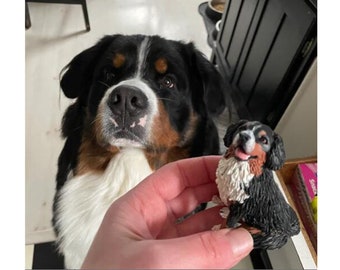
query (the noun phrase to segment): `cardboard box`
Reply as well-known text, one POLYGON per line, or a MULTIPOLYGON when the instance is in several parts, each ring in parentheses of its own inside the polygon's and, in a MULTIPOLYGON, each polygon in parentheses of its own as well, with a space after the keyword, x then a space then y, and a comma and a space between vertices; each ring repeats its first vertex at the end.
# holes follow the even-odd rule
POLYGON ((305 228, 309 236, 315 250, 317 250, 317 225, 313 216, 313 210, 311 206, 311 202, 317 194, 317 163, 300 163, 297 167, 290 182, 291 191, 298 211, 305 228))

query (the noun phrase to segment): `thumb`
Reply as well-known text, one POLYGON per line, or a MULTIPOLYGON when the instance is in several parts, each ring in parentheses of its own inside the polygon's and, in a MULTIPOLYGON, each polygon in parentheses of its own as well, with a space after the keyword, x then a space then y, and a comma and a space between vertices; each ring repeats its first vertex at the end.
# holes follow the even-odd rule
POLYGON ((249 232, 242 228, 237 229, 224 229, 216 231, 207 231, 184 237, 173 239, 163 240, 162 239, 158 251, 162 250, 166 251, 165 257, 161 256, 164 260, 163 262, 166 267, 173 268, 230 268, 237 264, 242 259, 249 254, 253 247, 253 239, 249 232))

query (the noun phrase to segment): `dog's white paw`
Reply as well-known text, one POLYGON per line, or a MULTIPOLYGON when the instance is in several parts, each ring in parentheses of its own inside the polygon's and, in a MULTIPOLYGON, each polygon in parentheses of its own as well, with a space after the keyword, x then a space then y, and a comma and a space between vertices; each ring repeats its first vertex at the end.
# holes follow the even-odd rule
POLYGON ((224 205, 224 204, 220 198, 218 197, 220 196, 215 195, 213 196, 211 201, 216 204, 219 205, 224 205))
POLYGON ((217 231, 221 229, 221 224, 217 224, 219 225, 214 225, 211 230, 213 231, 217 231))
POLYGON ((229 208, 228 207, 224 207, 222 208, 221 208, 219 212, 221 217, 225 219, 227 218, 230 212, 229 208))

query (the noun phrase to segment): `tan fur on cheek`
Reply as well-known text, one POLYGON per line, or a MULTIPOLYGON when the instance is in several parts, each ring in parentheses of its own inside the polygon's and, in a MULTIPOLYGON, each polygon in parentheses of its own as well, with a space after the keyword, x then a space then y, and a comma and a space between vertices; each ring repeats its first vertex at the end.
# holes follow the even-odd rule
POLYGON ((266 161, 266 154, 262 149, 260 145, 256 144, 255 143, 255 147, 251 154, 252 156, 256 156, 257 158, 249 160, 250 172, 256 176, 258 176, 262 174, 262 169, 263 165, 266 161))
POLYGON ((152 130, 151 141, 150 143, 152 147, 145 150, 145 154, 149 163, 151 168, 154 170, 170 162, 190 157, 190 150, 188 146, 193 136, 194 136, 198 120, 197 116, 192 112, 187 127, 181 137, 178 132, 173 129, 170 123, 170 120, 162 104, 159 104, 159 114, 155 118, 151 130, 152 130))
POLYGON ((159 113, 155 117, 152 125, 151 132, 152 132, 150 140, 152 145, 157 147, 158 148, 170 148, 174 146, 179 145, 178 144, 180 140, 179 134, 172 128, 169 117, 165 110, 163 104, 159 103, 158 108, 159 113))
POLYGON ((102 123, 98 115, 93 127, 88 132, 84 134, 81 145, 79 150, 78 165, 76 169, 76 175, 81 175, 92 171, 99 172, 103 172, 106 168, 111 159, 115 154, 119 152, 118 148, 111 146, 104 146, 105 144, 102 134, 102 123))
MULTIPOLYGON (((102 120, 97 114, 94 124, 94 128, 93 128, 95 136, 98 142, 103 142, 104 140, 102 134, 103 127, 102 120)), ((100 116, 101 109, 99 107, 98 111, 100 116)))
POLYGON ((168 150, 164 151, 161 148, 160 151, 151 151, 145 150, 145 155, 152 170, 155 170, 166 164, 170 162, 176 161, 180 159, 188 158, 189 156, 189 150, 185 148, 175 147, 168 150))
POLYGON ((225 151, 224 158, 225 158, 227 159, 231 157, 232 157, 236 156, 234 155, 235 151, 235 147, 232 145, 230 145, 226 152, 225 151))
POLYGON ((88 138, 85 138, 82 143, 80 147, 78 165, 76 171, 76 175, 81 175, 90 172, 103 172, 106 168, 112 158, 115 154, 119 152, 118 148, 112 148, 109 150, 105 149, 97 144, 97 142, 88 138))

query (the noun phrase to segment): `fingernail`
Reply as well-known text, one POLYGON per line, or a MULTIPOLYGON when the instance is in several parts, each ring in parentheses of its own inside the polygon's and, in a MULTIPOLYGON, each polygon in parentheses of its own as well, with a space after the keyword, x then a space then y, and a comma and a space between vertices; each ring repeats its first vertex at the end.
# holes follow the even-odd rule
POLYGON ((249 232, 242 228, 238 228, 240 229, 236 229, 228 230, 226 234, 228 238, 228 242, 235 257, 242 256, 244 256, 250 252, 253 248, 253 239, 249 232))

